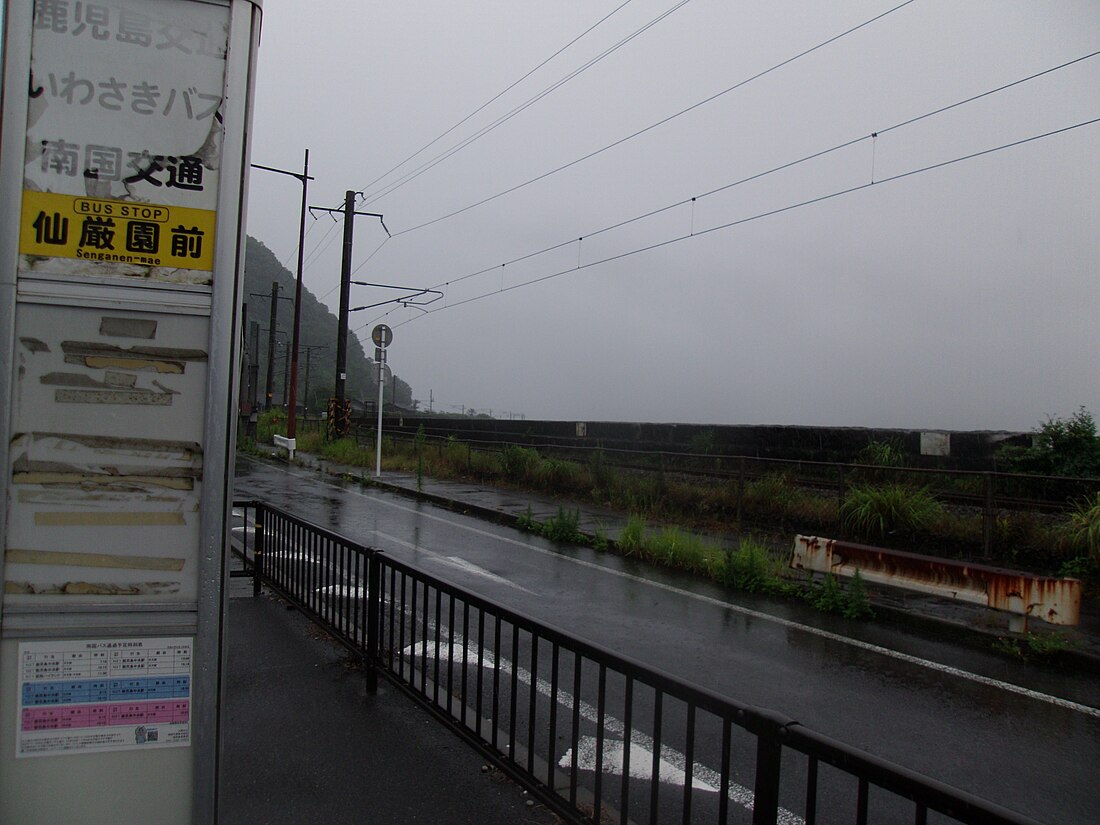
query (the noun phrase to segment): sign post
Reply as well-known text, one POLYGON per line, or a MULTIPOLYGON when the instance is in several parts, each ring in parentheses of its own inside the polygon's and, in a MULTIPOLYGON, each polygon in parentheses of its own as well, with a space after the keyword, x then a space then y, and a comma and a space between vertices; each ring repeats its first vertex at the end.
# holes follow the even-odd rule
POLYGON ((376 370, 378 387, 377 406, 376 451, 376 477, 381 477, 382 424, 383 402, 384 374, 387 358, 387 349, 392 340, 392 329, 384 324, 378 324, 372 331, 372 340, 376 346, 376 370))
POLYGON ((3 0, 3 109, 0 124, 0 421, 0 541, 3 547, 0 601, 0 822, 213 823, 216 809, 227 560, 237 373, 249 105, 260 19, 260 0, 104 0, 98 4, 3 0))

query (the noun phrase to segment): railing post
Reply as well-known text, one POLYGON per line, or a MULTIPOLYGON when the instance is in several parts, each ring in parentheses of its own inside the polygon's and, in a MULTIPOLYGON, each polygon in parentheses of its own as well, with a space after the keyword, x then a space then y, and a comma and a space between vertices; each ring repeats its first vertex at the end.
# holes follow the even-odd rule
POLYGON ((377 693, 377 669, 379 665, 380 635, 380 612, 382 608, 381 590, 381 563, 378 551, 368 548, 367 634, 366 647, 366 689, 368 693, 377 693))
POLYGON ((252 566, 253 578, 253 598, 258 597, 261 592, 261 581, 263 573, 263 563, 265 547, 264 527, 263 520, 264 506, 258 502, 254 502, 254 540, 252 566))
POLYGON ((778 819, 781 764, 781 744, 779 740, 780 729, 768 725, 766 729, 758 732, 752 825, 776 825, 778 819))

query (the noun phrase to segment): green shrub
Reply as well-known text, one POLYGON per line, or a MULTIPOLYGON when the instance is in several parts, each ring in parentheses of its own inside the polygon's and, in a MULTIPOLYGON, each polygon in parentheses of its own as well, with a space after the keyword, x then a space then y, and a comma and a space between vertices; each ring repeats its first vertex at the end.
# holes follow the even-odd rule
POLYGON ((998 459, 1004 469, 1014 472, 1048 475, 1080 477, 1100 477, 1100 441, 1093 416, 1082 406, 1076 412, 1067 419, 1051 417, 1034 432, 1034 445, 1026 448, 1011 446, 1003 447, 998 453, 998 459))
POLYGON ((572 461, 550 458, 545 458, 538 461, 534 471, 534 481, 544 490, 553 492, 574 491, 580 486, 578 465, 572 461))
POLYGON ((594 491, 609 494, 613 489, 616 483, 616 474, 613 468, 607 464, 605 456, 602 450, 597 450, 590 455, 588 462, 588 469, 592 487, 594 491))
POLYGON ((625 555, 635 555, 641 552, 644 546, 646 537, 646 524, 644 519, 634 514, 630 514, 624 527, 617 541, 617 545, 625 555))
POLYGON ((884 539, 888 534, 899 533, 910 534, 927 528, 940 517, 943 511, 939 503, 925 490, 897 484, 879 486, 861 485, 850 488, 840 508, 842 526, 854 535, 867 539, 884 539))
POLYGON ((509 445, 503 451, 500 458, 501 468, 506 479, 515 483, 522 483, 533 479, 541 460, 536 450, 515 445, 509 445))
POLYGON ((568 511, 559 506, 557 514, 541 525, 541 534, 552 541, 563 543, 572 543, 583 542, 585 538, 578 528, 580 514, 579 510, 568 511))
POLYGON ((1069 533, 1074 542, 1087 551, 1096 563, 1100 566, 1100 492, 1093 497, 1089 497, 1079 500, 1070 514, 1069 525, 1069 533))
POLYGON ((871 440, 856 456, 857 463, 882 467, 903 467, 906 462, 906 456, 900 445, 895 441, 883 441, 871 440))
POLYGON ((778 581, 776 564, 765 546, 750 538, 743 538, 736 549, 731 547, 724 549, 720 579, 726 585, 750 592, 773 592, 778 581))

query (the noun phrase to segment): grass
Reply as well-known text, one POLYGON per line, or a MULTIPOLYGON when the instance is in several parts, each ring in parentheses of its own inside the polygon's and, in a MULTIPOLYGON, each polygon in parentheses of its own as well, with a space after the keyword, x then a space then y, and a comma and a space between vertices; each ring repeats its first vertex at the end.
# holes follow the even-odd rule
POLYGON ((942 515, 942 506, 925 490, 898 484, 882 485, 860 485, 850 488, 840 508, 842 526, 852 534, 867 540, 881 540, 892 534, 898 533, 908 535, 925 530, 942 515))
MULTIPOLYGON (((974 557, 982 552, 982 519, 974 514, 940 506, 926 489, 904 485, 876 483, 864 473, 863 482, 849 487, 842 501, 832 490, 805 488, 783 472, 747 479, 739 491, 739 479, 699 481, 657 471, 641 474, 611 468, 603 451, 591 452, 583 462, 543 455, 533 448, 511 445, 502 450, 478 449, 453 437, 431 441, 418 435, 411 440, 386 439, 383 449, 384 470, 414 472, 420 488, 425 476, 443 479, 461 478, 569 498, 578 506, 591 501, 651 520, 675 523, 690 531, 701 532, 760 527, 767 529, 795 527, 801 531, 856 539, 956 557, 974 557)), ((1095 582, 1100 576, 1100 495, 1082 500, 1062 521, 1026 512, 1000 511, 994 525, 994 555, 987 561, 1036 571, 1054 572, 1066 562, 1082 557, 1091 558, 1097 573, 1084 577, 1095 582)), ((351 438, 326 444, 321 428, 299 433, 298 450, 357 467, 374 466, 373 442, 359 446, 351 438)), ((258 427, 258 444, 270 443, 272 433, 286 431, 283 410, 262 413, 258 427)), ((896 445, 871 442, 864 458, 881 466, 895 461, 896 445)), ((683 537, 668 536, 666 544, 683 544, 683 537)), ((710 557, 691 547, 684 556, 710 557)))

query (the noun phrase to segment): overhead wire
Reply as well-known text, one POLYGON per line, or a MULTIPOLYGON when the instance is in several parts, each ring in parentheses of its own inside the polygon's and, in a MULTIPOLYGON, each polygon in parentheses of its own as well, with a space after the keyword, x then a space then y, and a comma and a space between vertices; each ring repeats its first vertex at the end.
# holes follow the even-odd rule
POLYGON ((643 135, 703 106, 712 102, 787 65, 813 53, 898 11, 917 0, 907 0, 881 13, 730 86, 628 135, 589 153, 513 186, 435 218, 394 233, 395 238, 433 225, 452 218, 559 173, 643 135))
POLYGON ((492 296, 540 283, 588 268, 595 267, 691 239, 830 200, 960 163, 1099 123, 1100 117, 1091 119, 982 150, 882 178, 876 181, 867 182, 762 212, 702 230, 670 238, 593 261, 573 266, 520 283, 483 293, 427 312, 423 315, 412 317, 395 325, 395 328, 447 309, 453 309, 492 296))
POLYGON ((692 0, 680 0, 675 5, 568 74, 552 84, 482 129, 430 160, 425 162, 393 183, 369 195, 364 195, 364 204, 370 204, 391 193, 407 183, 441 163, 558 89, 668 17, 692 0))
POLYGON ((626 0, 618 6, 554 52, 505 88, 446 130, 411 154, 403 160, 359 189, 359 194, 364 195, 366 190, 385 178, 477 115, 579 41, 605 22, 634 0, 626 0))
MULTIPOLYGON (((1064 69, 1093 58, 1100 56, 1100 49, 1063 62, 912 117, 863 135, 843 141, 828 148, 816 151, 796 159, 717 187, 697 195, 665 205, 586 233, 581 237, 590 238, 657 215, 741 185, 822 157, 872 138, 883 135, 1064 69)), ((568 239, 505 261, 433 285, 433 289, 450 286, 480 275, 500 270, 504 268, 577 243, 579 239, 572 237, 568 239)), ((374 319, 352 331, 358 331, 378 318, 374 319)), ((389 310, 380 317, 385 317, 395 310, 389 310)))
MULTIPOLYGON (((822 157, 870 139, 875 135, 881 136, 905 127, 1064 69, 1087 60, 1100 56, 1100 49, 1092 52, 934 109, 863 135, 842 141, 834 145, 714 188, 694 196, 682 199, 583 234, 583 238, 591 238, 716 194, 822 157)), ((469 279, 570 245, 577 242, 576 236, 503 262, 436 284, 433 288, 453 285, 469 279)))

